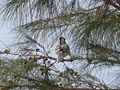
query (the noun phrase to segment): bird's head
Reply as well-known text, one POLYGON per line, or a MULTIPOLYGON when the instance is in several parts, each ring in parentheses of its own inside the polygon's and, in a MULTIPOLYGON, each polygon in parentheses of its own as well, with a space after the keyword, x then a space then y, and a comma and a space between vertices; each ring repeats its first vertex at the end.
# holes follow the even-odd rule
POLYGON ((59 38, 60 44, 62 44, 66 43, 65 40, 65 38, 63 37, 61 37, 59 38))

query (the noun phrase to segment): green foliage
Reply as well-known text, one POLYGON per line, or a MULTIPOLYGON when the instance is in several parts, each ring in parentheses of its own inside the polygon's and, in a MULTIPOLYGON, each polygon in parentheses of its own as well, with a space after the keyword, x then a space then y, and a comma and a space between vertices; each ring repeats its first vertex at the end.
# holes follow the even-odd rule
MULTIPOLYGON (((66 0, 12 0, 7 2, 1 10, 1 14, 3 18, 3 20, 14 24, 14 29, 12 30, 16 35, 18 41, 16 45, 19 54, 16 54, 9 52, 8 53, 0 51, 0 54, 9 54, 16 55, 21 57, 20 59, 8 60, 4 58, 0 60, 0 68, 1 76, 0 82, 2 82, 0 87, 7 89, 21 88, 40 89, 45 90, 50 89, 52 90, 69 88, 73 87, 78 88, 90 88, 109 89, 109 87, 113 87, 112 85, 108 86, 105 82, 100 80, 95 76, 91 74, 98 69, 96 67, 105 69, 108 67, 112 67, 116 66, 120 64, 120 14, 120 4, 119 0, 88 0, 84 0, 83 4, 87 7, 83 8, 81 0, 72 0, 69 2, 66 0), (59 36, 65 37, 67 42, 68 42, 71 50, 73 63, 72 61, 71 64, 76 66, 72 67, 69 67, 69 63, 62 62, 62 66, 52 61, 56 60, 52 54, 52 52, 57 42, 59 36), (57 66, 64 67, 63 71, 58 69, 57 66), (85 3, 88 1, 88 7, 85 3)), ((119 85, 115 86, 119 88, 119 85)), ((98 70, 101 71, 101 69, 98 70)))

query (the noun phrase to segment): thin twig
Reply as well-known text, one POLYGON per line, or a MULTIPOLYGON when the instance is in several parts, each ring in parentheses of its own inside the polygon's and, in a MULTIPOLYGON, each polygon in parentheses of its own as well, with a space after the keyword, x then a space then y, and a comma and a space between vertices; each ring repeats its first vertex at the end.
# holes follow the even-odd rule
POLYGON ((51 18, 48 18, 44 20, 39 20, 26 24, 20 26, 20 27, 24 27, 25 25, 25 27, 29 26, 33 25, 31 26, 38 24, 43 24, 44 22, 48 22, 56 19, 68 17, 70 16, 71 17, 78 15, 82 13, 83 13, 97 9, 103 6, 102 4, 101 6, 99 6, 86 10, 75 13, 70 14, 72 13, 65 15, 59 16, 51 18))
MULTIPOLYGON (((71 62, 72 59, 72 61, 79 60, 88 60, 92 61, 96 60, 102 62, 108 62, 114 64, 120 64, 120 62, 118 59, 117 61, 112 59, 108 59, 104 60, 100 58, 85 58, 81 56, 77 57, 74 57, 70 59, 63 59, 63 62, 71 62)), ((7 54, 12 55, 25 56, 34 56, 35 58, 35 60, 46 59, 50 59, 55 61, 58 59, 50 56, 46 56, 35 54, 37 55, 31 54, 23 54, 9 53, 11 52, 8 53, 0 51, 0 54, 7 54)), ((90 64, 96 64, 94 62, 90 64)))

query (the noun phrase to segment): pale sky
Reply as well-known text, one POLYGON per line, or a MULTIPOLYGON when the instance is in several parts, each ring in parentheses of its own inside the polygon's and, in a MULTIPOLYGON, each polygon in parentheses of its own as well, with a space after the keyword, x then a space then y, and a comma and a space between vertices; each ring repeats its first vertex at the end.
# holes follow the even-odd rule
MULTIPOLYGON (((12 37, 13 37, 12 33, 10 33, 10 31, 12 28, 10 24, 7 23, 4 23, 2 26, 1 22, 0 22, 0 52, 1 50, 5 49, 4 43, 7 45, 9 45, 11 42, 14 42, 12 41, 12 37), (5 42, 3 43, 3 42, 5 42)), ((100 74, 99 73, 101 73, 101 72, 98 73, 97 71, 96 72, 94 72, 94 75, 97 76, 102 79, 101 80, 105 79, 105 81, 107 84, 108 82, 110 83, 110 79, 108 79, 108 78, 110 78, 110 76, 112 77, 111 73, 119 68, 118 67, 113 67, 113 68, 112 67, 110 71, 109 70, 104 70, 104 71, 102 71, 102 72, 106 72, 103 76, 99 76, 100 74), (109 71, 109 73, 105 71, 109 71), (107 78, 104 78, 104 77, 107 77, 107 78), (108 73, 107 75, 106 73, 108 73), (109 80, 109 81, 106 81, 109 80), (106 80, 107 79, 107 80, 106 80)), ((0 8, 3 4, 5 1, 8 1, 8 0, 0 0, 0 8)), ((3 19, 0 17, 0 21, 3 19)))
MULTIPOLYGON (((11 29, 9 24, 7 23, 2 24, 2 22, 0 22, 0 50, 4 48, 5 48, 4 45, 5 42, 6 44, 10 43, 12 38, 11 39, 12 35, 12 34, 9 33, 11 29), (3 42, 4 42, 4 43, 3 44, 3 42)), ((9 1, 7 0, 0 0, 0 9, 1 7, 4 3, 5 1, 9 1)), ((2 18, 0 16, 0 21, 2 21, 2 18)))
MULTIPOLYGON (((12 34, 10 32, 11 28, 12 30, 10 23, 4 23, 2 26, 1 22, 0 23, 0 51, 2 47, 3 49, 4 44, 3 46, 3 42, 7 44, 9 44, 11 42, 12 38, 12 34), (2 42, 1 43, 1 41, 2 41, 2 42)), ((88 8, 87 3, 88 2, 82 2, 82 0, 81 1, 81 5, 80 6, 84 7, 85 9, 87 5, 88 8)), ((0 0, 0 7, 7 1, 11 1, 9 0, 0 0)), ((2 19, 0 16, 0 21, 3 20, 2 19)))

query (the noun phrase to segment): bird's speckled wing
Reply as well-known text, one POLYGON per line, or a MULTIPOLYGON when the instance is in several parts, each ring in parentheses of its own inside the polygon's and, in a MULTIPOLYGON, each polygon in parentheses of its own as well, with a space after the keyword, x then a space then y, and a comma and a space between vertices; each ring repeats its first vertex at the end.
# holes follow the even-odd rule
POLYGON ((70 55, 70 49, 68 45, 67 44, 63 44, 62 46, 61 44, 61 48, 63 51, 63 56, 66 57, 68 55, 70 55))

